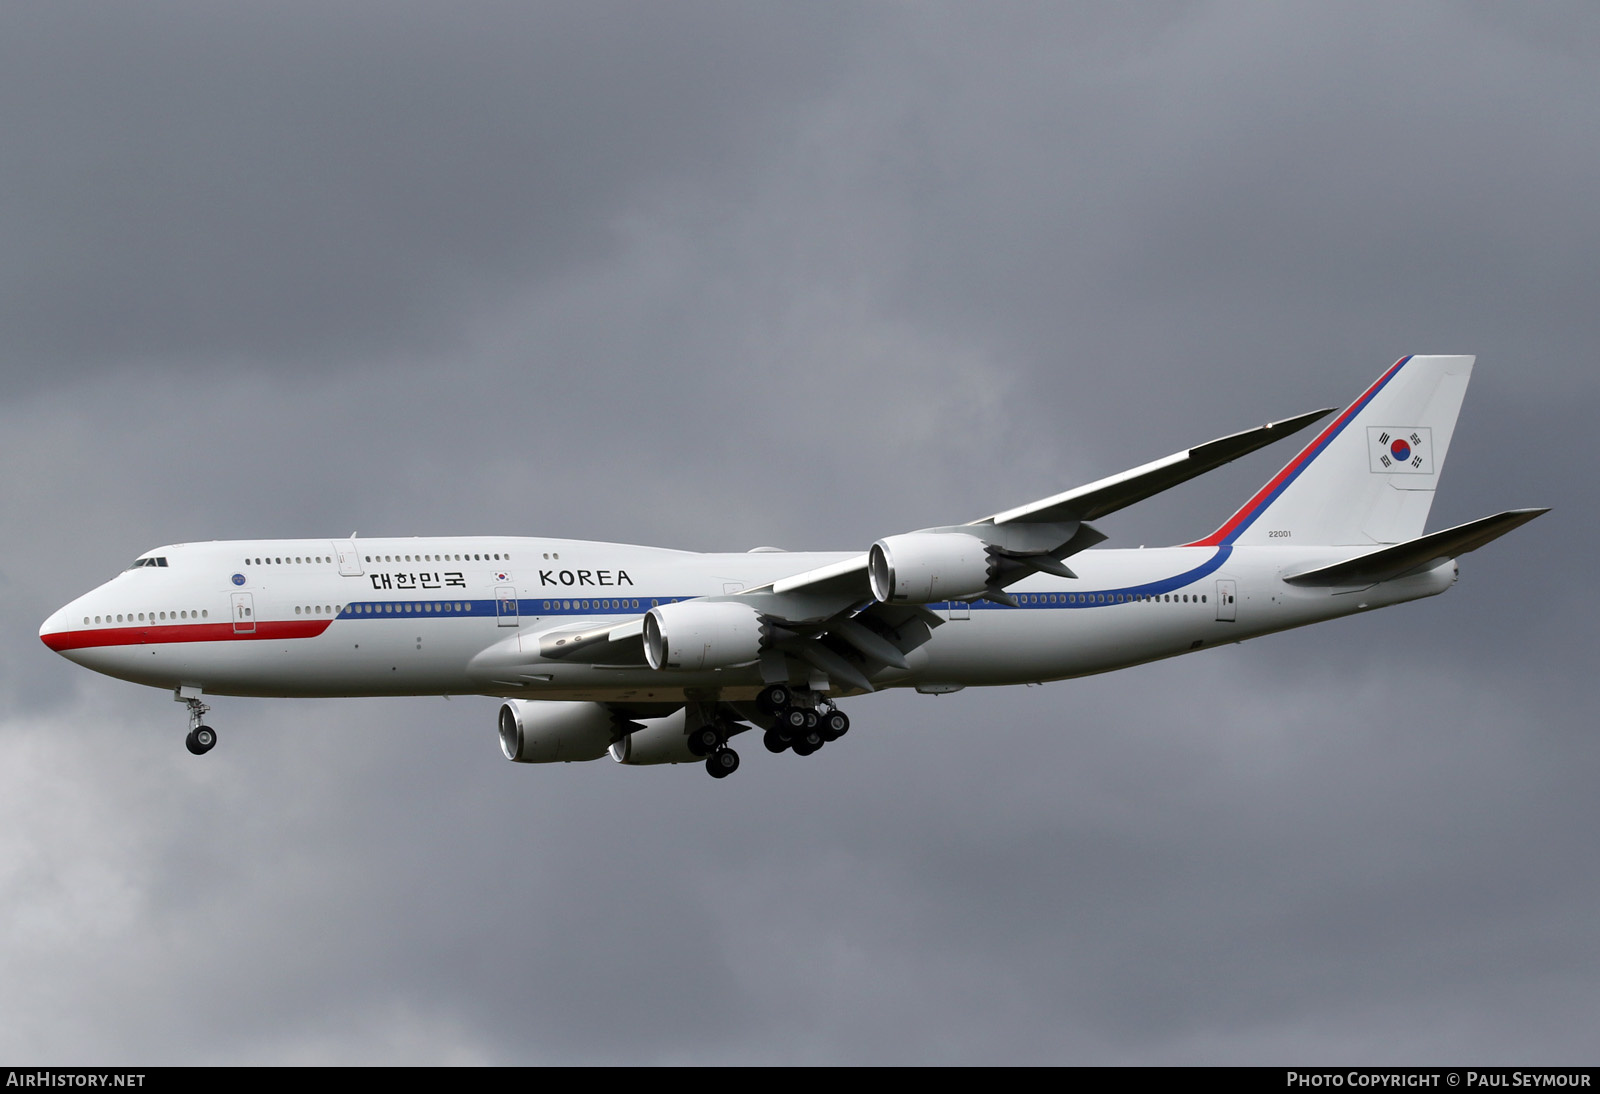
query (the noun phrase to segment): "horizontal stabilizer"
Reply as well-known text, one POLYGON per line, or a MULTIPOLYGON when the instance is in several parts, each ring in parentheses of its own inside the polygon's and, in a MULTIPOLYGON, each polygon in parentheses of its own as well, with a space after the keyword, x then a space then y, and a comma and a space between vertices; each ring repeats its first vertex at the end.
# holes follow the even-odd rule
POLYGON ((1284 578, 1290 584, 1315 587, 1348 586, 1368 586, 1429 569, 1442 562, 1477 549, 1550 510, 1544 507, 1508 511, 1365 554, 1356 558, 1284 578))

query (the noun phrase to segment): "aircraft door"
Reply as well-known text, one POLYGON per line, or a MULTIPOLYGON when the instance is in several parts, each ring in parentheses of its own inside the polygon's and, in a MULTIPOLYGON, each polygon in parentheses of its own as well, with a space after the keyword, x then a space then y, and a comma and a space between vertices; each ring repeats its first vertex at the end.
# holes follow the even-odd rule
POLYGON ((235 634, 246 633, 254 633, 256 629, 256 623, 253 612, 253 596, 249 593, 231 593, 233 630, 235 634))
POLYGON ((515 588, 511 586, 498 586, 495 591, 496 599, 497 625, 501 627, 514 627, 519 626, 519 607, 517 595, 515 588))
POLYGON ((1236 621, 1236 581, 1220 579, 1216 581, 1216 621, 1236 621))
POLYGON ((332 541, 332 545, 339 562, 339 573, 343 576, 360 576, 364 573, 360 556, 352 540, 345 541, 332 541))

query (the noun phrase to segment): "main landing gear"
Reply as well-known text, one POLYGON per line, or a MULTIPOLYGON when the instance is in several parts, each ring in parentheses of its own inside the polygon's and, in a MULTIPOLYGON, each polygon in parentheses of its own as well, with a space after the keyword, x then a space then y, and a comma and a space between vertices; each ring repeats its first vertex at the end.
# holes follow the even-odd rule
POLYGON ((724 778, 737 770, 740 762, 738 754, 731 748, 724 747, 709 755, 706 761, 706 771, 714 778, 724 778))
POLYGON ((719 721, 701 725, 688 736, 688 748, 694 755, 706 757, 706 770, 711 777, 721 779, 737 771, 740 761, 737 752, 727 746, 726 741, 730 734, 728 725, 719 721))
POLYGON ((814 692, 796 690, 782 684, 774 684, 764 689, 757 697, 757 705, 774 719, 774 725, 763 735, 763 744, 770 752, 777 753, 792 749, 797 755, 808 756, 820 749, 824 744, 836 740, 848 731, 850 723, 848 717, 829 702, 819 700, 814 692))
POLYGON ((196 696, 185 696, 180 694, 176 697, 187 705, 189 714, 190 730, 185 740, 188 751, 195 755, 203 755, 208 752, 215 746, 217 738, 215 730, 202 723, 203 716, 210 708, 196 696))

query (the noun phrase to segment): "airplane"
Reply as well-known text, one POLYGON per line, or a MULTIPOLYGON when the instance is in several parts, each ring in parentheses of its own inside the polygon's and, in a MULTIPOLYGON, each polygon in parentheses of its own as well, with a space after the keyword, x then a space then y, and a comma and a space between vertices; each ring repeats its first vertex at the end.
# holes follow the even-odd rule
POLYGON ((1438 594, 1456 583, 1459 558, 1549 510, 1513 509, 1428 535, 1423 530, 1475 359, 1470 356, 1407 356, 1396 362, 1211 534, 1180 546, 1092 551, 1107 537, 1091 523, 1325 419, 1332 407, 1220 438, 1089 484, 969 522, 890 535, 857 552, 799 553, 765 547, 734 554, 531 537, 257 540, 170 544, 141 554, 130 568, 50 615, 39 631, 46 647, 105 675, 171 691, 189 710, 188 751, 201 756, 216 744, 204 696, 319 697, 473 694, 504 698, 497 724, 503 755, 519 763, 580 762, 608 755, 625 766, 701 762, 718 779, 739 768, 731 738, 758 729, 768 751, 810 755, 850 730, 838 699, 896 687, 937 695, 969 687, 1038 683, 1096 674, 1438 594))

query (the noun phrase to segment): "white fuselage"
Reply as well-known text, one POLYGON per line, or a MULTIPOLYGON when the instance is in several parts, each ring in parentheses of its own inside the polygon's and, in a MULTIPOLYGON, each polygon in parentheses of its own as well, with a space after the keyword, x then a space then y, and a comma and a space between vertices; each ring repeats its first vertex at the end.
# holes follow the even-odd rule
MULTIPOLYGON (((696 553, 608 543, 504 537, 446 537, 429 539, 240 541, 171 545, 146 553, 152 564, 133 567, 55 612, 40 630, 45 644, 81 665, 118 678, 165 689, 189 688, 223 696, 337 696, 465 694, 623 702, 674 702, 696 694, 747 699, 763 686, 756 664, 693 673, 539 658, 538 635, 589 621, 627 622, 659 604, 738 592, 851 557, 852 553, 696 553)), ((1455 581, 1455 563, 1362 589, 1303 588, 1284 583, 1282 574, 1348 558, 1353 549, 1231 545, 1088 551, 1071 558, 1076 580, 1039 574, 1009 587, 1016 606, 987 601, 927 605, 944 623, 906 658, 909 668, 883 668, 872 677, 873 686, 938 690, 1052 680, 1101 672, 1443 592, 1455 581)))

